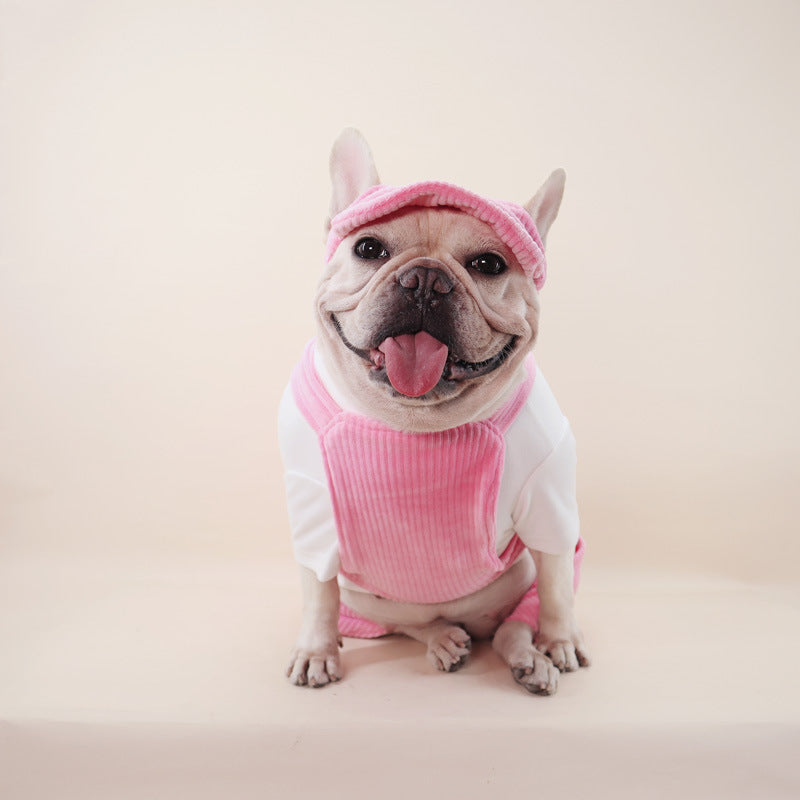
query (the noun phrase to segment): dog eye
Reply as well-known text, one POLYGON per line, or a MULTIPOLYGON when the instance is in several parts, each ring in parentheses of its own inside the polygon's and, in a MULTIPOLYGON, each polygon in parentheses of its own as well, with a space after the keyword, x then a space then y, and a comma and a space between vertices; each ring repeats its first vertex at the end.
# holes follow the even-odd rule
POLYGON ((502 273, 508 268, 505 262, 499 255, 488 252, 478 255, 467 262, 467 266, 482 274, 494 276, 502 273))
POLYGON ((380 241, 373 237, 366 237, 361 239, 355 244, 354 253, 360 258, 369 260, 384 259, 389 257, 389 253, 385 246, 380 241))

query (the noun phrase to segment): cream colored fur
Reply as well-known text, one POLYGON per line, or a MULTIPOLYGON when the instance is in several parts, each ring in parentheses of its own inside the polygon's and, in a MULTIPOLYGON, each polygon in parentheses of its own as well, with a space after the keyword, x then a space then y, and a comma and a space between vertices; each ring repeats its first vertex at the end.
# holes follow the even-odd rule
MULTIPOLYGON (((387 219, 365 226, 344 239, 326 267, 316 296, 318 347, 337 394, 358 410, 395 428, 417 432, 441 430, 488 416, 503 403, 523 377, 523 361, 536 340, 540 304, 533 282, 519 270, 511 268, 499 276, 488 277, 469 273, 464 265, 465 256, 486 250, 498 251, 512 267, 513 257, 487 224, 453 209, 409 208, 387 219), (343 336, 355 349, 370 351, 391 309, 391 292, 399 270, 418 263, 437 268, 450 280, 459 323, 452 346, 463 360, 478 362, 492 357, 512 336, 518 339, 512 356, 494 371, 441 392, 436 389, 417 399, 400 395, 389 386, 370 379, 371 364, 344 345, 343 336), (371 235, 388 245, 391 257, 379 266, 359 259, 352 253, 354 242, 371 235)), ((572 555, 556 556, 530 551, 493 583, 472 595, 444 604, 397 603, 362 592, 346 591, 344 600, 354 611, 424 643, 433 666, 448 672, 460 667, 468 656, 472 637, 493 639, 493 646, 511 669, 514 679, 534 694, 551 694, 556 690, 560 671, 571 671, 590 662, 573 614, 572 555), (539 631, 517 621, 498 623, 536 576, 541 605, 539 631)), ((320 582, 312 572, 302 567, 304 620, 286 673, 294 684, 319 687, 341 678, 338 625, 340 591, 336 580, 320 582)), ((349 128, 335 142, 331 156, 332 197, 330 210, 331 218, 379 180, 368 145, 358 132, 349 128)), ((566 179, 563 170, 556 170, 527 205, 543 241, 558 211, 566 179)))

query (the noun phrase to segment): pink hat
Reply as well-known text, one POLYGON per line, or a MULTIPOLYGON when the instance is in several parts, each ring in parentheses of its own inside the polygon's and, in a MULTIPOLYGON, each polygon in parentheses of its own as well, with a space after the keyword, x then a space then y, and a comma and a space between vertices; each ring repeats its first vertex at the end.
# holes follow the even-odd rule
POLYGON ((330 259, 342 240, 356 229, 393 213, 407 206, 450 207, 464 211, 491 226, 499 237, 511 250, 525 274, 533 280, 537 289, 541 289, 546 279, 546 264, 543 244, 532 218, 525 208, 514 203, 489 199, 447 182, 427 181, 400 187, 385 185, 373 186, 332 219, 326 252, 326 262, 330 259))

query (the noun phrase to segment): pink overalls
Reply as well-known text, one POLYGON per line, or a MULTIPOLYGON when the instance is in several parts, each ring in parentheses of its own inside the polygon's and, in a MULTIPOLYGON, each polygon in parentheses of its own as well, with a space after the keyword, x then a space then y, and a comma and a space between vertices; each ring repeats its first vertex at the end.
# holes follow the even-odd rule
MULTIPOLYGON (((437 603, 454 600, 480 590, 506 571, 526 548, 516 534, 502 553, 496 554, 496 507, 504 460, 505 434, 529 396, 536 371, 532 355, 526 364, 528 376, 509 401, 490 418, 434 433, 411 433, 394 430, 373 419, 340 409, 315 373, 312 341, 292 374, 292 389, 296 404, 319 437, 338 533, 341 574, 366 591, 400 602, 437 603)), ((388 631, 342 605, 339 625, 341 634, 366 638, 383 635, 388 631)), ((508 618, 522 619, 536 629, 539 603, 534 584, 508 618)), ((584 549, 582 539, 575 551, 575 589, 584 549)))

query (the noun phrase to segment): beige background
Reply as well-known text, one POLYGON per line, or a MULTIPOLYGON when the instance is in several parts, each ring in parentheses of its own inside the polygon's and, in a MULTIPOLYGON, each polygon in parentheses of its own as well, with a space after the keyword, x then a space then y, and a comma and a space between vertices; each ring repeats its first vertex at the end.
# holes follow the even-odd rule
MULTIPOLYGON (((665 792, 674 788, 665 754, 681 758, 709 741, 698 797, 722 774, 734 774, 727 792, 747 792, 766 775, 776 797, 797 789, 797 773, 778 756, 797 744, 800 710, 796 681, 799 537, 798 289, 800 6, 795 2, 441 2, 91 2, 5 1, 0 6, 0 514, 3 583, 1 729, 14 764, 49 763, 56 787, 70 771, 139 797, 134 761, 156 759, 147 786, 182 785, 170 764, 209 763, 208 752, 244 752, 228 776, 246 797, 266 780, 281 786, 333 740, 294 748, 299 719, 307 742, 348 724, 356 742, 372 742, 371 727, 397 722, 392 747, 407 752, 444 684, 417 667, 389 699, 387 686, 416 651, 403 641, 355 649, 370 667, 324 699, 291 692, 276 677, 299 615, 275 432, 276 407, 289 370, 313 329, 310 302, 321 264, 329 144, 344 125, 357 125, 369 139, 385 182, 443 178, 502 199, 527 200, 555 166, 568 170, 567 195, 551 236, 538 359, 579 438, 581 515, 589 545, 583 618, 598 664, 566 685, 538 722, 547 730, 575 719, 575 739, 548 740, 543 788, 557 787, 576 746, 590 765, 633 747, 641 775, 623 785, 638 797, 655 769, 665 792), (701 682, 697 673, 724 663, 732 671, 701 682), (738 751, 771 754, 748 768, 738 751), (263 775, 263 750, 283 754, 263 775), (181 749, 190 723, 199 740, 181 749)), ((532 724, 493 709, 523 703, 484 651, 459 685, 459 732, 532 724), (487 701, 481 669, 497 679, 487 701)), ((460 737, 430 732, 443 764, 470 764, 460 737)), ((23 769, 10 796, 48 796, 23 769)), ((500 762, 491 767, 497 786, 516 785, 500 762)), ((578 777, 596 788, 604 783, 589 768, 578 777)), ((491 784, 488 769, 468 785, 491 784)))

